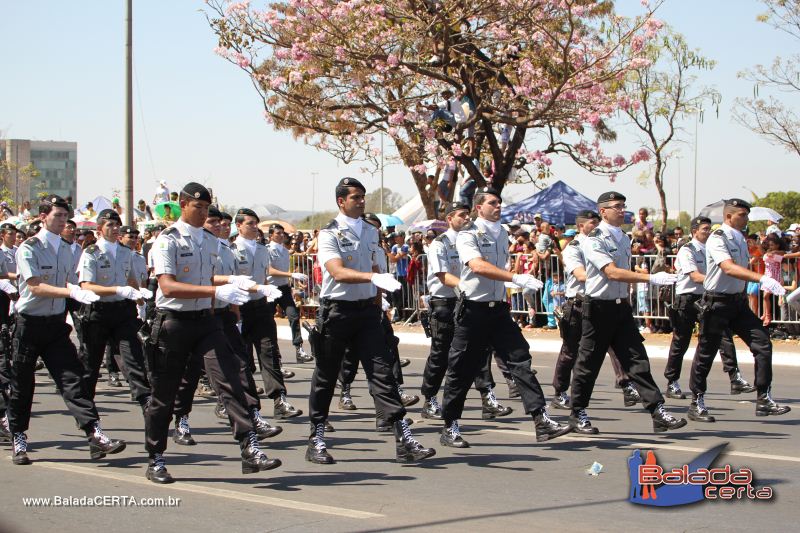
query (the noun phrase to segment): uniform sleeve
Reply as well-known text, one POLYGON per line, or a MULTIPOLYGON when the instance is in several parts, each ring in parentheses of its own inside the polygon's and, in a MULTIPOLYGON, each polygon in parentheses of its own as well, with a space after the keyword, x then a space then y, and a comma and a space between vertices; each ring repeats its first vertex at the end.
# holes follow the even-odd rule
POLYGON ((4 257, 0 262, 0 275, 8 275, 8 272, 7 263, 4 257))
POLYGON ((324 266, 330 259, 343 259, 339 249, 338 242, 335 236, 331 231, 320 231, 318 238, 318 257, 320 264, 324 266))
POLYGON ((568 245, 562 253, 562 257, 564 265, 564 272, 569 275, 577 268, 585 268, 580 251, 580 246, 574 246, 568 245))
POLYGON ((429 247, 427 258, 428 262, 428 271, 435 274, 446 272, 448 273, 446 251, 442 243, 438 241, 434 241, 429 247))
POLYGON ((683 274, 688 274, 697 271, 698 269, 694 256, 688 246, 688 244, 679 250, 677 256, 678 269, 683 274))
POLYGON ((481 257, 483 257, 476 238, 474 234, 467 232, 460 232, 457 237, 456 242, 456 246, 460 260, 464 265, 468 264, 471 260, 481 257))
POLYGON ((78 278, 78 282, 85 282, 96 283, 97 279, 97 262, 95 257, 92 253, 84 252, 81 257, 78 269, 79 274, 78 278))
POLYGON ((21 246, 18 250, 16 255, 17 265, 17 272, 24 279, 29 280, 35 277, 40 277, 41 273, 36 255, 29 246, 21 246))
POLYGON ((707 256, 712 258, 717 265, 718 265, 727 260, 732 260, 732 258, 725 242, 724 236, 720 236, 711 234, 713 235, 708 240, 706 244, 706 250, 707 256))
POLYGON ((597 237, 588 237, 582 245, 582 249, 584 254, 585 260, 590 263, 599 270, 614 261, 612 256, 606 248, 603 240, 597 237))
POLYGON ((150 251, 150 256, 153 262, 155 276, 163 274, 177 275, 176 258, 176 246, 174 240, 166 237, 159 236, 150 251))

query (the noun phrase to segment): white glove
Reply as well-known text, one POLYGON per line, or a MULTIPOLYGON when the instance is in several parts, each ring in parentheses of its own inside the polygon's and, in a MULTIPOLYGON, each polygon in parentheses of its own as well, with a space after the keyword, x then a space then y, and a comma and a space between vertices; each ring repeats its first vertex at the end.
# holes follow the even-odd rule
POLYGON ((760 280, 761 289, 763 290, 779 296, 784 295, 786 292, 785 288, 776 280, 766 275, 763 275, 760 280))
POLYGON ((116 290, 116 295, 131 300, 139 300, 142 296, 140 292, 132 287, 128 286, 119 286, 116 290))
POLYGON ((153 297, 153 295, 152 291, 146 288, 142 287, 138 289, 143 299, 149 299, 153 297))
POLYGON ((137 308, 137 316, 140 320, 145 321, 146 317, 146 306, 144 305, 138 305, 137 308))
POLYGON ((390 292, 394 292, 401 289, 401 284, 392 274, 384 273, 373 273, 371 277, 371 282, 379 288, 390 292))
POLYGON ((280 289, 273 285, 260 285, 256 287, 258 292, 266 297, 267 302, 271 302, 281 297, 282 293, 280 289))
POLYGON ((215 291, 215 298, 219 300, 230 304, 243 305, 249 301, 249 293, 235 285, 236 284, 229 283, 229 284, 218 286, 215 291))
POLYGON ((93 292, 89 290, 85 290, 76 285, 71 284, 67 284, 67 287, 70 291, 70 298, 71 298, 81 303, 88 304, 98 301, 100 298, 100 296, 93 292))
POLYGON ((670 274, 666 272, 658 272, 650 275, 649 279, 649 283, 653 285, 671 285, 676 283, 678 278, 677 274, 670 274))
POLYGON ((236 286, 241 289, 246 291, 253 287, 257 284, 250 276, 238 275, 229 275, 228 278, 228 283, 236 286))
POLYGON ((542 281, 528 274, 514 274, 512 278, 512 282, 516 287, 524 289, 529 289, 535 291, 541 290, 544 285, 542 281))
POLYGON ((388 311, 391 307, 391 305, 386 298, 382 295, 381 298, 381 303, 382 311, 384 312, 388 311))
POLYGON ((0 279, 0 290, 8 294, 14 294, 18 292, 17 288, 9 281, 6 279, 0 279))
POLYGON ((292 273, 291 276, 292 279, 297 280, 302 282, 306 282, 308 280, 308 276, 306 274, 300 273, 292 273))

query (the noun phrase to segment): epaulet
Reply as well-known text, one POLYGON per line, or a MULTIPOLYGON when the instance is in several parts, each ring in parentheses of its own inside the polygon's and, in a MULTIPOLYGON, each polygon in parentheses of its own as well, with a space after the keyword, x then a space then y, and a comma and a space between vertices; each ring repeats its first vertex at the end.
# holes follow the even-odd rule
POLYGON ((203 226, 203 231, 211 236, 216 238, 216 236, 214 236, 214 234, 204 227, 203 226))
POLYGON ((580 242, 578 240, 574 239, 567 245, 570 246, 580 246, 580 242))
POLYGON ((599 228, 595 228, 589 235, 589 237, 597 237, 602 235, 602 233, 600 229, 599 228))
POLYGON ((90 254, 93 254, 99 249, 97 245, 93 244, 92 244, 85 249, 86 252, 90 254))
POLYGON ((328 222, 329 223, 322 228, 324 229, 334 229, 338 227, 338 223, 337 223, 336 219, 332 219, 332 220, 328 222))
POLYGON ((34 235, 21 243, 20 248, 27 247, 25 246, 30 247, 32 248, 37 246, 41 247, 43 243, 41 241, 36 235, 34 235))
POLYGON ((724 232, 722 229, 718 229, 712 233, 714 234, 712 235, 723 236, 724 236, 724 232))
POLYGON ((434 241, 443 242, 447 238, 445 233, 440 234, 442 235, 437 236, 434 240, 434 241))
POLYGON ((178 233, 178 229, 174 226, 169 226, 161 232, 161 234, 170 235, 174 233, 178 233))

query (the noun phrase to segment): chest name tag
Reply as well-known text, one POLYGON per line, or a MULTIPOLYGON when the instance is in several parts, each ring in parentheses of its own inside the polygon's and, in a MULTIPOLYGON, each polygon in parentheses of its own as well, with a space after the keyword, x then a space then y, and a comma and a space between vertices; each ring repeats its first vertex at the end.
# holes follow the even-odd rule
POLYGON ((182 253, 181 252, 180 257, 189 257, 193 256, 193 253, 189 252, 190 253, 182 253))
POLYGON ((45 269, 51 269, 54 267, 50 266, 40 266, 40 268, 44 270, 45 269))

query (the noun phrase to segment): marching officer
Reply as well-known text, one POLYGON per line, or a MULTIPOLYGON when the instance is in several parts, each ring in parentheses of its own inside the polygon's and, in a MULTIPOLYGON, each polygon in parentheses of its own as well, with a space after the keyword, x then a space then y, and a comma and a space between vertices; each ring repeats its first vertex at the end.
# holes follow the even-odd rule
POLYGON ((786 294, 782 284, 766 275, 761 275, 748 269, 749 253, 743 232, 749 221, 750 203, 740 199, 730 199, 725 201, 723 212, 724 224, 710 236, 706 244, 706 255, 707 272, 703 282, 705 290, 702 300, 700 335, 692 366, 690 386, 693 396, 690 414, 694 419, 704 422, 715 422, 714 416, 709 415, 703 399, 707 388, 707 378, 725 330, 731 330, 745 342, 755 358, 755 384, 757 392, 755 416, 782 415, 790 411, 790 407, 777 404, 771 397, 772 367, 772 343, 767 329, 749 307, 745 287, 747 281, 758 282, 761 288, 779 296, 786 294))
POLYGON ((17 248, 15 244, 17 232, 16 227, 10 223, 3 223, 0 227, 0 263, 0 276, 4 271, 9 280, 0 280, 0 284, 4 287, 0 292, 0 402, 0 442, 10 442, 11 436, 8 427, 8 421, 6 413, 9 400, 10 370, 10 354, 11 348, 10 335, 12 320, 10 312, 12 298, 8 294, 18 294, 15 283, 16 277, 16 262, 15 255, 17 248))
MULTIPOLYGON (((148 288, 149 282, 149 274, 145 257, 140 252, 138 247, 139 239, 139 230, 134 226, 122 226, 120 229, 120 235, 119 240, 120 244, 132 251, 132 268, 134 276, 139 287, 148 288)), ((146 315, 146 304, 144 303, 137 306, 138 317, 143 321, 146 315)), ((149 289, 150 297, 145 297, 144 300, 151 300, 154 295, 149 289)))
POLYGON ((229 343, 213 313, 212 299, 239 305, 249 300, 247 291, 256 284, 250 280, 238 280, 234 283, 214 286, 212 280, 217 263, 219 240, 204 228, 212 195, 204 186, 192 182, 183 187, 179 196, 181 215, 179 220, 161 233, 150 252, 154 265, 154 273, 158 280, 156 299, 156 315, 153 321, 147 348, 152 388, 151 400, 145 412, 145 447, 150 457, 146 477, 156 483, 169 483, 174 480, 167 470, 163 455, 177 392, 189 364, 198 368, 204 364, 210 380, 227 411, 235 437, 240 445, 243 475, 276 468, 282 463, 276 459, 268 459, 259 448, 258 440, 239 378, 240 360, 231 351, 229 343))
MULTIPOLYGON (((16 281, 16 271, 17 269, 15 255, 18 247, 15 245, 17 229, 12 223, 3 223, 0 227, 0 238, 3 242, 0 245, 0 258, 3 262, 5 267, 5 271, 10 281, 16 281)), ((5 291, 0 291, 0 324, 10 325, 10 299, 8 295, 5 291)))
POLYGON ((144 410, 150 396, 150 389, 142 347, 137 334, 140 325, 137 318, 136 301, 152 296, 148 288, 140 288, 133 266, 133 251, 118 243, 121 220, 118 213, 111 209, 104 209, 97 215, 98 241, 86 248, 82 256, 79 268, 79 281, 82 288, 91 291, 100 296, 100 300, 84 306, 81 311, 83 336, 86 347, 85 365, 87 370, 86 384, 90 397, 94 399, 97 382, 107 343, 118 347, 126 372, 126 377, 133 397, 144 410))
POLYGON ((242 336, 249 343, 253 344, 260 363, 266 396, 274 401, 274 417, 284 419, 300 416, 302 412, 289 403, 286 398, 287 391, 281 369, 281 356, 278 344, 274 301, 283 295, 282 291, 267 281, 270 270, 270 253, 266 246, 257 241, 259 217, 250 209, 242 208, 237 213, 234 220, 239 233, 232 247, 236 260, 236 276, 250 277, 258 284, 270 292, 266 293, 258 292, 250 293, 250 300, 240 307, 242 322, 242 336))
MULTIPOLYGON (((706 272, 706 244, 711 232, 711 220, 706 217, 695 217, 690 224, 692 240, 679 249, 676 259, 676 267, 678 278, 675 289, 676 297, 670 311, 673 334, 668 359, 664 373, 668 383, 665 395, 670 398, 685 399, 685 395, 682 391, 678 382, 681 372, 683 357, 689 346, 694 328, 698 321, 698 311, 695 305, 701 298, 704 291, 703 284, 706 272)), ((745 381, 738 367, 737 355, 730 330, 724 330, 720 340, 720 353, 725 371, 729 374, 732 394, 755 392, 755 387, 745 381)), ((698 414, 690 408, 688 415, 691 420, 698 414)))
POLYGON ((495 347, 500 357, 507 359, 507 364, 520 391, 525 412, 534 418, 537 442, 549 440, 570 432, 571 428, 551 420, 546 411, 544 394, 531 366, 531 357, 528 343, 511 317, 510 308, 506 300, 506 281, 518 287, 540 291, 542 282, 528 274, 513 274, 505 269, 509 258, 508 235, 500 224, 501 206, 501 194, 494 189, 488 187, 477 190, 473 202, 478 216, 472 226, 459 232, 455 243, 462 266, 459 287, 461 295, 455 310, 455 329, 449 355, 443 396, 442 415, 445 424, 439 441, 446 446, 467 447, 468 443, 461 436, 458 421, 461 417, 466 396, 471 385, 487 359, 489 346, 495 347))
POLYGON ((284 227, 279 224, 271 224, 268 230, 269 239, 268 250, 270 259, 269 264, 269 282, 278 287, 282 294, 274 303, 280 306, 287 318, 292 334, 292 340, 296 353, 296 361, 301 364, 312 361, 313 357, 307 354, 303 348, 303 342, 300 327, 299 313, 293 297, 289 280, 292 279, 304 282, 308 281, 308 275, 297 272, 290 272, 290 255, 288 249, 284 246, 285 236, 284 227))
POLYGON ((644 405, 652 415, 654 431, 659 432, 676 429, 686 425, 686 419, 674 417, 663 408, 664 400, 651 375, 650 366, 643 340, 636 326, 629 300, 631 283, 648 282, 655 285, 675 284, 677 276, 664 272, 649 274, 630 271, 631 241, 620 227, 624 221, 625 195, 611 191, 601 195, 597 201, 602 221, 580 245, 586 261, 585 293, 582 314, 582 332, 577 359, 573 372, 570 422, 578 433, 595 434, 599 432, 591 423, 586 411, 590 401, 595 382, 609 347, 613 348, 624 370, 636 385, 644 405))
POLYGON ((366 375, 376 407, 376 417, 393 425, 396 443, 396 461, 401 462, 417 461, 433 456, 436 450, 423 447, 413 436, 404 418, 405 412, 391 368, 393 362, 381 323, 381 297, 377 289, 393 292, 401 287, 392 274, 381 273, 378 233, 376 228, 363 220, 366 189, 357 179, 346 177, 338 183, 335 192, 339 215, 321 230, 318 237, 319 261, 323 268, 318 327, 321 337, 317 341, 315 370, 312 376, 309 409, 311 428, 305 460, 320 464, 331 464, 336 462, 328 452, 324 441, 325 425, 345 351, 349 347, 360 360, 366 375))
MULTIPOLYGON (((576 215, 577 236, 563 249, 562 256, 566 276, 565 291, 566 302, 563 309, 563 317, 560 321, 560 332, 562 339, 562 344, 554 371, 553 384, 555 396, 550 406, 557 409, 570 409, 570 400, 566 391, 569 387, 572 372, 578 353, 582 329, 582 311, 584 303, 586 272, 586 264, 581 245, 600 222, 600 214, 591 210, 583 210, 576 215)), ((608 353, 611 360, 618 385, 622 388, 624 405, 628 407, 641 403, 641 397, 623 370, 613 349, 609 347, 608 353)))
POLYGON ((8 413, 9 427, 13 437, 13 463, 19 465, 31 464, 27 452, 27 437, 35 385, 35 362, 41 356, 68 409, 88 437, 91 459, 98 459, 124 451, 125 441, 109 439, 101 428, 96 406, 83 379, 84 369, 69 337, 71 329, 65 322, 65 298, 71 298, 85 304, 93 303, 100 298, 96 294, 67 282, 73 277, 74 257, 68 245, 60 236, 68 216, 68 204, 62 197, 51 195, 43 199, 39 207, 39 218, 42 223, 41 230, 22 244, 17 252, 16 260, 20 297, 16 304, 16 319, 11 370, 11 392, 8 413))
MULTIPOLYGON (((456 244, 458 232, 471 225, 470 206, 460 202, 450 202, 445 209, 445 216, 449 229, 434 239, 428 250, 428 268, 427 283, 430 296, 429 305, 431 309, 430 321, 431 339, 431 348, 424 368, 421 392, 426 399, 421 412, 423 418, 442 419, 441 408, 438 403, 437 395, 447 371, 448 357, 455 330, 454 314, 457 297, 456 290, 460 281, 461 265, 456 244)), ((497 401, 493 391, 490 368, 491 362, 491 355, 488 349, 486 361, 475 379, 475 386, 482 395, 482 419, 491 419, 508 415, 514 412, 512 408, 503 406, 497 401)))

